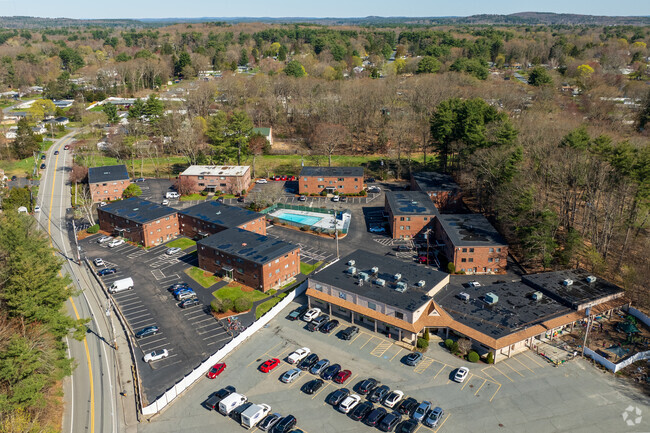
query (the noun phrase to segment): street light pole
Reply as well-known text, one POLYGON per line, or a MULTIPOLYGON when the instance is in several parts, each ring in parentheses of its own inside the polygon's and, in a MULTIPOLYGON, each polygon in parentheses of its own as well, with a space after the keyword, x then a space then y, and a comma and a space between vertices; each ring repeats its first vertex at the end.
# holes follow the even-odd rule
POLYGON ((114 309, 114 306, 111 299, 109 298, 108 302, 108 306, 105 311, 106 311, 106 316, 108 316, 110 321, 111 328, 111 332, 112 348, 116 351, 118 347, 117 345, 115 329, 114 325, 112 311, 110 310, 114 309))
POLYGON ((79 248, 77 236, 76 227, 74 220, 74 216, 73 214, 72 222, 74 239, 75 241, 76 250, 77 258, 77 264, 80 265, 81 265, 80 251, 79 248))

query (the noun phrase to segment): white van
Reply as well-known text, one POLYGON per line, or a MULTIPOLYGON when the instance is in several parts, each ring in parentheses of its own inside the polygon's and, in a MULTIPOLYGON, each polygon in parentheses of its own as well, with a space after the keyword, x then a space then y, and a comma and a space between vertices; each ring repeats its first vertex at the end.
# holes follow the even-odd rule
POLYGON ((233 393, 228 396, 219 402, 219 412, 224 415, 228 415, 233 410, 239 406, 247 402, 247 396, 237 393, 233 393))
POLYGON ((247 429, 249 429, 253 427, 266 416, 270 412, 271 408, 268 404, 260 404, 258 405, 252 405, 241 414, 241 425, 247 429))
POLYGON ((130 277, 115 281, 108 289, 110 293, 116 293, 132 289, 134 285, 133 281, 131 277, 130 277))
POLYGON ((170 199, 175 199, 180 198, 180 194, 177 192, 167 192, 165 198, 170 199))

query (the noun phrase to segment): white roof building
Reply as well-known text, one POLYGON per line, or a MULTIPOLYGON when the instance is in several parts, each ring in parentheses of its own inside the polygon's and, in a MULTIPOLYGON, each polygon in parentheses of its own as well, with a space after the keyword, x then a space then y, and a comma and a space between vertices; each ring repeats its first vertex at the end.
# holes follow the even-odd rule
POLYGON ((194 165, 187 168, 181 175, 190 176, 244 176, 251 166, 216 166, 194 165))

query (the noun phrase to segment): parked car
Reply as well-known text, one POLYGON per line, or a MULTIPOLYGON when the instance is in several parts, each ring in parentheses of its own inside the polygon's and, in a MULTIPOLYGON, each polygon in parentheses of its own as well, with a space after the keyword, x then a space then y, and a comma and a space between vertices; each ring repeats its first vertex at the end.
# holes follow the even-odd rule
POLYGON ((419 424, 415 421, 411 419, 409 419, 399 424, 399 425, 395 431, 397 433, 414 433, 417 428, 418 428, 419 424))
POLYGON ((402 419, 402 415, 398 412, 391 412, 384 416, 380 423, 378 425, 378 429, 385 432, 392 432, 398 424, 402 419))
POLYGON ((252 406, 253 406, 253 402, 246 402, 239 406, 238 406, 232 410, 229 414, 230 418, 234 420, 236 423, 241 424, 242 418, 242 414, 252 406))
POLYGON ((102 244, 106 242, 111 241, 113 238, 110 236, 101 236, 97 241, 97 243, 102 244))
POLYGON ((268 182, 265 178, 261 178, 256 181, 257 184, 267 184, 268 182))
POLYGON ((321 311, 319 308, 311 308, 302 316, 302 320, 307 321, 305 322, 310 322, 314 319, 320 315, 321 311))
POLYGON ((59 151, 55 151, 54 154, 55 155, 59 155, 59 151))
POLYGON ((377 407, 370 412, 363 421, 367 425, 373 427, 377 426, 386 415, 388 411, 382 407, 377 407))
POLYGON ((406 415, 411 415, 417 407, 419 404, 417 400, 412 397, 408 397, 408 398, 404 400, 399 404, 398 411, 403 414, 406 415))
POLYGON ((309 382, 306 383, 303 389, 306 394, 312 394, 319 390, 323 385, 324 383, 325 382, 321 379, 314 379, 309 382))
POLYGON ((351 340, 355 335, 359 333, 359 328, 356 326, 351 326, 341 332, 341 338, 345 340, 351 340))
POLYGON ((271 358, 263 363, 260 367, 260 371, 264 373, 268 373, 279 366, 281 362, 278 358, 271 358))
POLYGON ((173 291, 183 289, 189 289, 189 285, 185 283, 175 283, 170 286, 169 290, 173 291))
POLYGON ((310 348, 304 347, 295 351, 288 356, 287 361, 291 364, 295 364, 307 357, 311 352, 310 348))
POLYGON ((390 391, 390 388, 386 385, 382 385, 380 386, 375 388, 369 396, 368 398, 370 401, 380 403, 387 396, 390 391))
POLYGON ((289 181, 296 181, 296 177, 292 175, 289 176, 288 175, 286 180, 289 181))
POLYGON ((302 370, 308 370, 316 364, 319 360, 319 358, 317 354, 313 353, 309 355, 299 363, 298 367, 302 370))
POLYGON ((350 414, 349 417, 354 420, 357 421, 364 419, 368 414, 374 410, 374 406, 372 402, 366 401, 365 402, 358 404, 350 414))
POLYGON ((46 159, 46 155, 44 154, 41 155, 41 160, 45 160, 46 159))
POLYGON ((372 183, 376 182, 376 179, 372 177, 370 177, 365 180, 366 183, 372 183))
POLYGON ((279 422, 282 417, 283 416, 278 413, 274 413, 266 416, 257 426, 260 430, 265 431, 270 431, 273 427, 273 426, 279 422))
POLYGON ((373 226, 375 227, 370 227, 369 230, 372 233, 380 234, 386 232, 386 230, 384 227, 380 226, 373 226))
POLYGON ((461 383, 465 380, 469 372, 469 369, 465 367, 459 367, 454 377, 454 381, 461 383))
POLYGON ((358 392, 362 395, 366 395, 373 391, 374 389, 380 385, 380 382, 373 378, 369 378, 361 382, 358 387, 358 392))
POLYGON ((166 252, 167 255, 173 255, 183 250, 179 247, 171 247, 173 248, 168 248, 166 252))
POLYGON ((187 286, 177 288, 173 290, 172 291, 173 296, 175 296, 175 297, 182 293, 187 292, 194 293, 194 290, 190 288, 190 287, 186 285, 187 286))
POLYGON ((104 267, 105 265, 105 264, 102 258, 95 258, 93 261, 94 265, 97 267, 104 267))
POLYGON ((346 414, 348 413, 360 402, 361 398, 358 394, 352 394, 347 397, 339 404, 338 409, 341 412, 346 414))
POLYGON ((422 422, 425 418, 427 413, 430 409, 432 404, 428 401, 423 401, 415 410, 413 413, 412 417, 415 421, 422 422))
POLYGON ((417 258, 418 263, 423 264, 429 264, 430 262, 427 256, 423 255, 419 256, 417 258))
POLYGON ((19 178, 15 175, 14 175, 11 177, 11 181, 15 181, 19 178))
POLYGON ((287 318, 290 320, 294 321, 298 319, 307 311, 308 307, 305 305, 299 307, 295 309, 289 314, 287 318))
POLYGON ((178 192, 172 191, 170 192, 166 192, 165 197, 167 199, 178 199, 180 198, 180 194, 178 192))
POLYGON ((423 354, 420 352, 413 352, 406 356, 405 361, 406 364, 412 366, 416 366, 423 358, 423 354))
POLYGON ((218 406, 219 402, 225 398, 229 395, 236 392, 236 388, 232 386, 227 386, 214 393, 203 403, 204 407, 209 408, 207 409, 214 410, 218 406))
POLYGON ((40 165, 40 169, 45 169, 46 167, 46 163, 45 165, 44 163, 40 165))
POLYGON ((277 422, 273 428, 273 433, 287 433, 292 430, 297 423, 297 419, 292 415, 288 415, 277 422))
POLYGON ((321 331, 325 333, 329 333, 337 327, 339 326, 339 321, 335 319, 334 319, 321 326, 321 331))
POLYGON ((307 330, 313 332, 317 330, 329 321, 329 315, 325 314, 323 314, 310 321, 307 326, 307 330))
POLYGON ((320 375, 323 371, 326 368, 330 365, 330 361, 326 359, 322 359, 313 365, 310 370, 311 374, 316 375, 320 375))
POLYGON ((125 240, 123 239, 115 239, 108 243, 108 247, 110 248, 114 248, 118 246, 125 244, 125 240))
POLYGON ((244 201, 245 203, 245 198, 244 196, 240 196, 237 198, 237 202, 243 203, 244 201))
POLYGON ((34 207, 34 212, 37 213, 41 211, 40 205, 39 207, 38 205, 34 207))
POLYGON ((160 350, 155 350, 149 353, 145 354, 144 358, 143 358, 145 362, 150 362, 160 360, 165 358, 169 356, 167 349, 158 349, 160 350))
POLYGON ((293 368, 284 373, 281 377, 281 381, 285 383, 290 383, 294 381, 295 379, 299 377, 302 372, 303 371, 298 368, 293 368))
POLYGON ((395 251, 400 252, 408 252, 412 251, 412 248, 410 246, 404 245, 399 245, 395 247, 395 251))
POLYGON ((427 426, 432 428, 436 427, 439 423, 441 418, 443 417, 444 413, 443 409, 439 407, 435 407, 434 409, 430 411, 426 418, 424 419, 423 423, 427 426))
POLYGON ((190 290, 186 290, 176 295, 176 299, 179 301, 181 301, 189 299, 194 298, 196 297, 196 293, 194 291, 190 290))
POLYGON ((103 276, 112 274, 116 273, 116 268, 106 268, 99 270, 97 273, 98 276, 103 276))
POLYGON ((162 206, 169 206, 170 203, 168 199, 163 199, 161 203, 162 206))
POLYGON ((135 334, 136 338, 138 338, 138 339, 152 335, 156 335, 159 331, 159 328, 156 326, 150 326, 142 329, 136 333, 135 334))
POLYGON ((187 308, 192 307, 190 306, 200 305, 200 302, 198 298, 194 297, 189 297, 191 298, 185 299, 179 304, 180 309, 181 308, 187 308))
POLYGON ((370 193, 377 193, 381 192, 381 188, 377 186, 371 186, 367 188, 367 191, 370 193))
POLYGON ((226 364, 224 363, 217 363, 211 367, 207 374, 208 379, 213 379, 220 375, 226 368, 226 364))
POLYGON ((394 408, 401 400, 403 398, 404 394, 402 391, 398 390, 394 390, 388 394, 384 400, 384 405, 385 405, 390 408, 394 408))
POLYGON ((299 196, 298 200, 301 201, 306 201, 307 199, 307 197, 303 195, 299 196))
POLYGON ((341 368, 340 364, 333 364, 324 369, 322 373, 321 372, 321 377, 325 380, 331 380, 341 369, 341 368))
POLYGON ((337 406, 340 403, 346 398, 350 395, 350 390, 346 388, 340 388, 329 395, 326 400, 327 403, 333 406, 337 406))
POLYGON ((339 384, 343 384, 351 375, 351 371, 346 369, 347 370, 342 370, 337 373, 333 380, 337 383, 339 384))
POLYGON ((347 197, 345 196, 340 196, 340 202, 347 202, 347 197))
POLYGON ((140 183, 145 182, 145 178, 139 177, 141 178, 138 178, 134 179, 135 184, 136 183, 140 183))
POLYGON ((338 195, 334 195, 331 200, 333 201, 331 202, 338 202, 340 201, 340 197, 338 195))

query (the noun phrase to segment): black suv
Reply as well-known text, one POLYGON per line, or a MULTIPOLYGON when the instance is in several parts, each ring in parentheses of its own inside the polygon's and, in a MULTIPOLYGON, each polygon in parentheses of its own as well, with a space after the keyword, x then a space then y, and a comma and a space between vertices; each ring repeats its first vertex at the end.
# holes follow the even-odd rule
POLYGON ((313 353, 304 358, 298 365, 298 369, 299 368, 302 370, 307 370, 311 369, 312 366, 319 361, 319 358, 317 354, 313 353))
POLYGON ((313 394, 317 391, 323 386, 324 382, 322 379, 313 379, 313 380, 305 384, 303 389, 305 393, 309 394, 313 394))
POLYGON ((412 413, 418 405, 419 404, 417 400, 411 397, 408 397, 408 398, 402 401, 398 408, 399 412, 405 415, 411 415, 412 413))
POLYGON ((354 408, 352 412, 349 416, 352 419, 357 421, 361 420, 367 416, 370 412, 374 410, 374 404, 368 401, 365 401, 354 408))
POLYGON ((333 330, 339 325, 339 321, 335 319, 331 320, 321 327, 321 331, 324 333, 329 333, 333 330))
POLYGON ((329 316, 325 314, 319 316, 313 320, 307 325, 307 329, 312 332, 313 332, 317 330, 329 321, 329 316))
POLYGON ((341 332, 341 338, 345 340, 351 340, 355 335, 359 333, 359 328, 356 326, 351 326, 341 332))
POLYGON ((273 428, 273 433, 286 433, 290 431, 297 423, 297 419, 292 415, 287 415, 278 422, 273 428))
POLYGON ((226 387, 218 391, 213 394, 204 402, 204 406, 210 410, 215 409, 219 402, 225 398, 232 393, 236 392, 236 388, 232 386, 226 386, 226 387))
POLYGON ((386 409, 382 407, 377 407, 365 418, 363 422, 369 426, 373 427, 378 425, 387 413, 386 409))
POLYGON ((371 392, 376 387, 380 385, 380 382, 373 378, 370 378, 363 381, 359 384, 358 389, 359 394, 364 395, 365 395, 371 392))
POLYGON ((308 310, 308 306, 304 305, 306 306, 302 306, 295 309, 289 314, 287 318, 290 320, 294 321, 298 319, 308 310))
POLYGON ((373 402, 382 402, 383 400, 387 395, 390 391, 389 387, 385 385, 381 385, 381 386, 375 388, 369 396, 368 399, 373 402))
POLYGON ((349 396, 350 392, 347 388, 341 388, 337 390, 330 394, 326 400, 327 403, 333 406, 337 406, 340 403, 347 397, 349 396))
POLYGON ((392 412, 383 417, 381 421, 378 426, 379 430, 387 432, 391 432, 402 419, 402 415, 397 412, 392 412))

